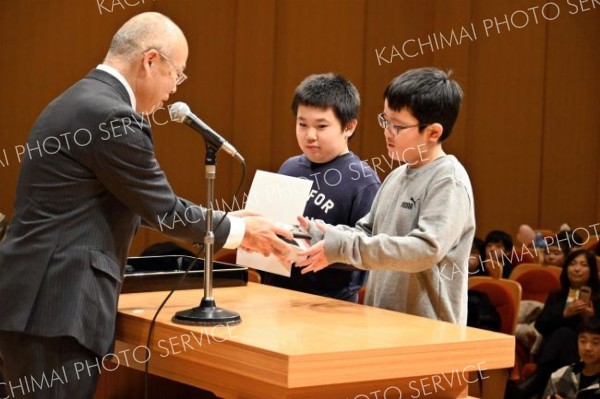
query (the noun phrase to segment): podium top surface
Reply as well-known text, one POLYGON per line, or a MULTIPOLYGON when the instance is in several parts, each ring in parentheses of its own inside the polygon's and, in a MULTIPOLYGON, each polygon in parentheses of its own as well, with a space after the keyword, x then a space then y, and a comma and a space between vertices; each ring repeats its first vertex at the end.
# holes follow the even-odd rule
MULTIPOLYGON (((438 351, 450 350, 454 351, 462 347, 480 346, 482 350, 495 346, 514 345, 514 337, 405 314, 253 283, 246 286, 217 288, 213 292, 217 306, 240 313, 242 320, 241 324, 218 328, 181 325, 170 322, 174 312, 197 306, 202 296, 202 290, 177 291, 166 304, 158 318, 158 322, 172 334, 194 331, 201 332, 208 328, 215 337, 225 339, 234 343, 285 357, 312 356, 322 356, 326 354, 372 351, 391 351, 416 354, 431 352, 433 347, 438 351)), ((121 295, 119 306, 120 316, 135 319, 147 326, 167 292, 151 292, 121 295)))

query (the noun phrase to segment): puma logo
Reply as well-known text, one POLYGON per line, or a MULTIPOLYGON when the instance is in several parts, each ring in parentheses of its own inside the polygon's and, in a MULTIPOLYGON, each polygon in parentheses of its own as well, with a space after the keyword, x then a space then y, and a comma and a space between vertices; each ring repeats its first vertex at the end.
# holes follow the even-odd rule
POLYGON ((405 202, 407 201, 402 202, 401 207, 406 209, 411 210, 416 206, 419 199, 414 199, 411 195, 410 200, 412 202, 405 202))

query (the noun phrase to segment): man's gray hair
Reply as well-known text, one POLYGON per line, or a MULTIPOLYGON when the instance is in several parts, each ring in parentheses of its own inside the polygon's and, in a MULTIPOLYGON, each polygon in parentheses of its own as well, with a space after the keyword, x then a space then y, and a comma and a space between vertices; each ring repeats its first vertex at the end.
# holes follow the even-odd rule
POLYGON ((135 16, 126 22, 114 35, 108 51, 107 58, 132 59, 148 49, 154 48, 169 55, 173 42, 174 35, 183 35, 181 31, 173 21, 167 17, 159 13, 153 12, 146 12, 135 16))

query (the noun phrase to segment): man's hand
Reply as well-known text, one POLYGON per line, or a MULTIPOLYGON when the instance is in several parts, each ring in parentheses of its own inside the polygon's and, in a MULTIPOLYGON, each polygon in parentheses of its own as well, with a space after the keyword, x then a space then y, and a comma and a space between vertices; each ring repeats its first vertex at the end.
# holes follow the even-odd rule
MULTIPOLYGON (((306 257, 306 259, 295 263, 295 267, 302 267, 303 269, 300 273, 305 274, 312 271, 316 272, 328 267, 330 263, 325 254, 325 248, 324 241, 321 241, 304 251, 298 252, 297 257, 306 257)), ((320 223, 316 223, 316 225, 324 234, 327 230, 327 225, 320 223)), ((306 229, 308 226, 307 220, 303 218, 304 220, 299 219, 302 227, 306 229)))
POLYGON ((289 230, 276 226, 267 219, 259 216, 246 216, 244 219, 246 228, 244 237, 240 246, 244 249, 252 252, 256 252, 260 253, 264 256, 268 256, 272 254, 276 256, 281 260, 286 258, 290 250, 287 243, 276 236, 278 235, 290 240, 294 237, 289 230))

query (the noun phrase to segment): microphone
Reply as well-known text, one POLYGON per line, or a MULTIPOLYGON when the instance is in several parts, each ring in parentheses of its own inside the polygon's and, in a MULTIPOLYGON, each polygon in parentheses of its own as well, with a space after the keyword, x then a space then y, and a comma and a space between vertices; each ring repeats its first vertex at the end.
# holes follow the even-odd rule
POLYGON ((188 105, 183 102, 177 102, 168 106, 170 119, 176 122, 185 123, 193 129, 202 134, 204 138, 218 150, 222 148, 227 153, 233 157, 241 163, 244 163, 244 159, 238 151, 228 142, 221 136, 194 114, 191 111, 188 105))

